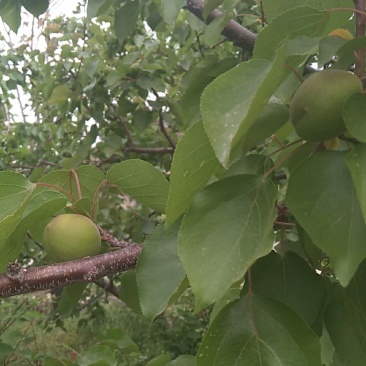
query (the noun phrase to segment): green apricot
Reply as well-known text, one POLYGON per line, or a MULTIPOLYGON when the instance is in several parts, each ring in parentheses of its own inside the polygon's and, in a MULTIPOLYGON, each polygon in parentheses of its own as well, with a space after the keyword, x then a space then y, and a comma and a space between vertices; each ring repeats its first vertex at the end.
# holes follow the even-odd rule
POLYGON ((347 71, 334 69, 327 69, 315 73, 308 77, 300 86, 295 93, 290 104, 290 118, 298 135, 303 139, 309 141, 323 141, 330 140, 340 135, 346 131, 342 115, 343 107, 345 103, 352 95, 363 92, 362 84, 359 78, 355 75, 347 71))
POLYGON ((99 253, 101 246, 101 240, 99 231, 96 225, 88 218, 82 215, 76 214, 63 214, 56 217, 48 223, 43 234, 43 243, 45 250, 51 259, 56 262, 67 261, 95 255, 99 253))

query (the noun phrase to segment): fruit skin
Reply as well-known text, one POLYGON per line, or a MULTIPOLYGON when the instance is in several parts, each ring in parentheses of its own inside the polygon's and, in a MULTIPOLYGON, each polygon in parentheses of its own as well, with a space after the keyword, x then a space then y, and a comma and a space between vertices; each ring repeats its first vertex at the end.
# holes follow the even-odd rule
POLYGON ((99 253, 101 246, 101 241, 99 231, 96 225, 87 217, 77 214, 62 214, 51 220, 44 230, 43 237, 43 243, 45 250, 51 259, 56 262, 67 261, 95 255, 99 253))
POLYGON ((346 129, 343 120, 342 113, 343 107, 348 98, 357 93, 363 93, 363 87, 359 78, 355 75, 347 71, 332 69, 327 69, 313 74, 302 83, 295 93, 290 104, 290 118, 298 135, 305 140, 310 141, 321 141, 330 140, 344 133, 346 129))

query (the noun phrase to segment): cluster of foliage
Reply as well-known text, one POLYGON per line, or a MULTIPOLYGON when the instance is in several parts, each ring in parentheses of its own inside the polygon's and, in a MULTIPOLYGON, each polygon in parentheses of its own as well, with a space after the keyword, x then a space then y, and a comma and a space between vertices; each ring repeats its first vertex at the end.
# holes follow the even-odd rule
MULTIPOLYGON (((54 215, 66 212, 77 212, 90 217, 117 238, 144 245, 135 268, 114 279, 119 286, 119 298, 151 322, 190 287, 195 297, 194 313, 212 307, 209 326, 196 355, 182 355, 174 360, 154 359, 156 365, 289 365, 326 366, 361 365, 366 363, 366 293, 363 289, 366 278, 366 206, 364 161, 366 156, 365 94, 358 94, 347 101, 342 111, 346 131, 331 148, 321 141, 307 142, 298 137, 289 118, 289 104, 304 75, 325 67, 353 71, 362 78, 364 63, 364 1, 340 0, 273 0, 139 1, 89 0, 86 9, 79 5, 76 17, 52 19, 42 15, 37 25, 44 43, 44 51, 29 34, 17 45, 5 38, 10 48, 1 52, 0 70, 6 77, 1 82, 2 117, 0 148, 0 270, 5 271, 9 262, 19 257, 25 263, 43 263, 44 257, 39 249, 44 228, 54 215), (29 96, 29 103, 21 109, 22 119, 14 121, 12 106, 20 89, 29 96)), ((21 25, 21 5, 37 17, 47 10, 48 0, 0 2, 0 14, 13 32, 21 25)), ((86 286, 75 283, 61 300, 60 310, 68 315, 86 286)))

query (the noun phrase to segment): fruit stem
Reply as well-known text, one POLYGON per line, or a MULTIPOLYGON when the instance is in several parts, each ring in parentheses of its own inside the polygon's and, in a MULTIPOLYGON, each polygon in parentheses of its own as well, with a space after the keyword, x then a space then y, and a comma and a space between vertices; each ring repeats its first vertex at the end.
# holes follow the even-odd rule
MULTIPOLYGON (((71 169, 70 172, 70 174, 74 177, 76 186, 79 199, 82 199, 82 194, 81 190, 80 183, 77 173, 74 169, 71 169)), ((70 179, 70 191, 72 191, 72 187, 71 176, 70 179)))
POLYGON ((98 198, 98 194, 103 185, 104 185, 108 182, 105 178, 98 186, 94 193, 92 204, 91 219, 94 223, 95 222, 96 206, 96 202, 98 198))

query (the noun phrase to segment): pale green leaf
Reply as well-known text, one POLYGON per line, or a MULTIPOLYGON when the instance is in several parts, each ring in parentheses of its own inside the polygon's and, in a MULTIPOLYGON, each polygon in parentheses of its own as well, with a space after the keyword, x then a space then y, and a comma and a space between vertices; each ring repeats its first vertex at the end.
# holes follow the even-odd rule
POLYGON ((277 195, 277 189, 271 181, 263 181, 262 177, 250 175, 236 175, 216 182, 208 186, 196 195, 191 206, 184 217, 179 237, 179 243, 178 252, 189 281, 196 298, 196 310, 200 310, 221 298, 231 286, 235 282, 241 279, 252 264, 259 258, 270 252, 274 241, 272 225, 276 215, 275 202, 277 195))
POLYGON ((131 159, 115 165, 107 172, 107 179, 110 183, 114 183, 119 189, 135 198, 135 199, 160 212, 164 212, 165 211, 169 188, 169 184, 164 175, 148 162, 136 159, 131 159))
POLYGON ((343 116, 344 122, 348 132, 354 137, 358 139, 359 141, 366 142, 366 94, 357 93, 349 98, 346 102, 343 108, 343 116))
POLYGON ((69 100, 68 99, 72 97, 73 93, 69 87, 63 84, 62 84, 55 87, 48 101, 50 105, 51 104, 61 104, 65 103, 69 100))
POLYGON ((178 230, 181 223, 178 223, 168 230, 162 225, 158 226, 150 236, 148 237, 144 243, 143 249, 137 261, 136 274, 141 308, 145 317, 149 320, 153 320, 158 315, 167 307, 170 299, 178 289, 185 277, 185 274, 179 259, 177 252, 178 230))
POLYGON ((212 47, 216 45, 220 40, 222 38, 221 33, 230 19, 231 19, 231 15, 229 14, 222 14, 216 17, 215 17, 213 21, 206 27, 203 38, 204 42, 210 47, 212 47))
POLYGON ((276 59, 272 62, 264 60, 252 60, 241 64, 218 77, 203 91, 201 102, 201 111, 206 132, 209 137, 212 146, 220 162, 227 168, 229 165, 232 152, 242 140, 245 134, 259 115, 270 97, 279 86, 285 79, 288 72, 284 66, 284 47, 278 50, 276 59))
POLYGON ((348 284, 362 260, 366 257, 365 239, 366 235, 366 227, 355 191, 352 180, 344 159, 344 153, 332 151, 321 151, 313 155, 299 165, 292 174, 289 180, 286 202, 291 212, 316 245, 329 255, 336 276, 344 287, 348 284))
POLYGON ((225 307, 212 323, 201 344, 196 359, 197 366, 247 365, 258 366, 321 366, 320 349, 320 343, 318 338, 298 315, 285 305, 270 298, 263 298, 252 295, 247 295, 241 299, 225 307))
POLYGON ((140 5, 139 0, 129 0, 122 6, 115 11, 114 26, 115 33, 119 43, 122 44, 134 28, 139 15, 140 9, 140 5))
POLYGON ((12 214, 18 210, 24 203, 36 185, 30 182, 27 178, 22 175, 18 173, 8 171, 0 172, 0 208, 1 206, 0 215, 0 221, 7 216, 12 214))
POLYGON ((203 12, 202 15, 205 20, 209 14, 210 15, 213 10, 214 10, 224 2, 224 0, 204 0, 203 12))
POLYGON ((180 356, 174 360, 168 363, 166 366, 196 366, 196 364, 195 357, 192 355, 182 355, 180 356))
POLYGON ((365 222, 366 222, 366 144, 362 143, 353 148, 346 156, 345 160, 350 172, 356 192, 360 206, 362 211, 365 222))
POLYGON ((198 122, 188 129, 178 143, 173 158, 170 179, 170 188, 166 212, 167 220, 167 224, 171 225, 178 217, 184 213, 189 206, 194 196, 200 189, 204 187, 212 175, 219 165, 203 127, 202 122, 198 122))
POLYGON ((169 0, 164 0, 163 3, 163 7, 164 11, 163 13, 164 19, 166 23, 170 24, 174 23, 179 12, 183 7, 185 4, 186 6, 186 0, 177 0, 173 1, 169 0))

